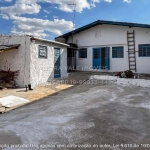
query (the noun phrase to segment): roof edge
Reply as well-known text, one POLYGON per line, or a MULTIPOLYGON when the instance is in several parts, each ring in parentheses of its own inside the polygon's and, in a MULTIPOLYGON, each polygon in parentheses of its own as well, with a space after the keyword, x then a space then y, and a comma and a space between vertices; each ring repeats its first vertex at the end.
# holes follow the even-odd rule
POLYGON ((31 36, 31 39, 36 40, 47 42, 48 42, 61 45, 68 47, 70 47, 70 45, 63 43, 58 42, 50 40, 39 38, 31 36))
POLYGON ((93 27, 99 25, 105 24, 110 25, 115 25, 124 26, 133 27, 146 28, 150 28, 150 24, 146 24, 136 23, 126 22, 112 21, 100 20, 98 20, 96 21, 81 27, 73 31, 71 31, 67 33, 57 37, 56 38, 62 37, 66 38, 65 37, 69 36, 73 33, 74 34, 78 33, 93 27))

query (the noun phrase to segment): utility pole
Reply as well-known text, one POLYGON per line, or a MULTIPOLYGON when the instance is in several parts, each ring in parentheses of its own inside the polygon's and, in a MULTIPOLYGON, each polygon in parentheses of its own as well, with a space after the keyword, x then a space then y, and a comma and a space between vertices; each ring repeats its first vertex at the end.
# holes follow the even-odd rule
POLYGON ((72 3, 67 5, 72 6, 73 6, 74 15, 73 18, 73 24, 72 37, 72 45, 73 43, 73 39, 74 29, 75 17, 76 8, 76 4, 72 3))

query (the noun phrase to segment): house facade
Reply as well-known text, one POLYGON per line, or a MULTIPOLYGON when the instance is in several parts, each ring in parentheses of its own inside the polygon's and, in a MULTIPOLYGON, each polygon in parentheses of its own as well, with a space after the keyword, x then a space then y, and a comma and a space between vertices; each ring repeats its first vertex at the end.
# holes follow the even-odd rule
POLYGON ((68 33, 54 39, 59 42, 61 38, 66 43, 72 43, 76 44, 78 48, 77 48, 75 53, 76 59, 76 64, 75 69, 85 71, 95 70, 93 71, 116 72, 120 71, 129 70, 139 73, 150 73, 150 64, 149 66, 150 58, 150 25, 131 23, 120 22, 106 21, 99 20, 87 25, 68 33))
POLYGON ((19 70, 19 75, 17 81, 16 79, 16 84, 21 87, 23 87, 26 85, 31 84, 33 87, 39 84, 45 83, 54 79, 55 78, 63 78, 67 77, 67 49, 68 45, 58 42, 43 39, 32 37, 34 36, 20 35, 1 35, 0 38, 0 47, 6 47, 0 49, 0 69, 3 70, 7 70, 10 68, 11 71, 15 71, 19 70), (14 48, 14 44, 15 45, 19 46, 14 48))

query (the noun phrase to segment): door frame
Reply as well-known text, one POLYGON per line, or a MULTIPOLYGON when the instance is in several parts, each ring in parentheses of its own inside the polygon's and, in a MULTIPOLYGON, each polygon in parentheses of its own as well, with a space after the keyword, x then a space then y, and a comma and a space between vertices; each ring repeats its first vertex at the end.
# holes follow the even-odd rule
POLYGON ((60 78, 61 76, 61 67, 60 69, 61 65, 61 52, 60 48, 54 48, 54 62, 55 60, 55 50, 59 51, 59 74, 55 74, 55 61, 54 64, 54 78, 60 78))
POLYGON ((104 46, 106 47, 101 47, 93 48, 92 61, 92 65, 93 69, 97 69, 104 70, 100 68, 102 68, 102 50, 100 49, 105 48, 105 69, 110 70, 110 47, 104 46), (99 68, 93 68, 95 67, 94 64, 94 51, 95 49, 99 49, 100 53, 100 59, 99 57, 100 61, 100 65, 99 68))
POLYGON ((94 69, 101 69, 101 62, 100 62, 99 66, 95 66, 94 63, 94 50, 99 49, 100 53, 100 59, 99 57, 100 61, 101 61, 101 48, 97 47, 99 48, 93 48, 92 61, 92 68, 94 69), (97 68, 95 68, 95 67, 96 67, 97 68))

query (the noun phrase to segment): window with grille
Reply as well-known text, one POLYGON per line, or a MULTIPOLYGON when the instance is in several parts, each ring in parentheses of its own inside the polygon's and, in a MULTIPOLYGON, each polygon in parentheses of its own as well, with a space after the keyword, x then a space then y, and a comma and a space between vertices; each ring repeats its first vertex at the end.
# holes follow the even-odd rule
POLYGON ((144 45, 139 45, 139 57, 150 57, 150 44, 146 44, 144 45))
POLYGON ((80 49, 79 52, 79 58, 87 58, 87 48, 83 48, 85 49, 80 49))
POLYGON ((123 52, 124 51, 123 47, 112 47, 112 58, 123 58, 124 57, 123 52))
POLYGON ((43 46, 39 45, 39 58, 47 58, 47 46, 43 46))

